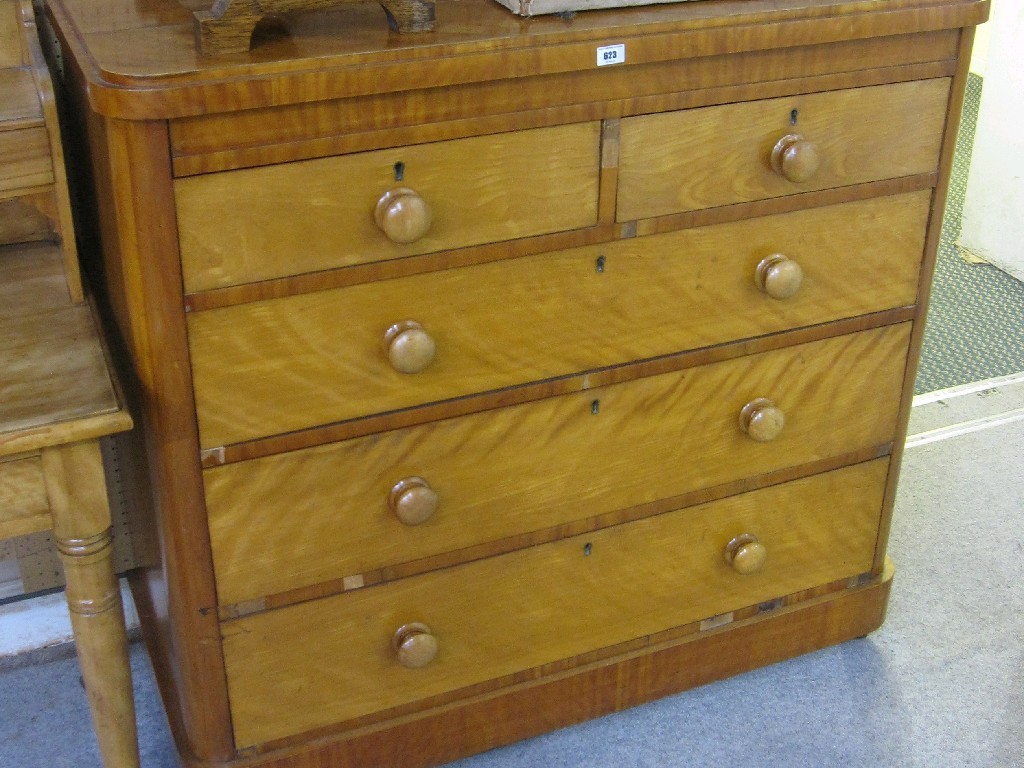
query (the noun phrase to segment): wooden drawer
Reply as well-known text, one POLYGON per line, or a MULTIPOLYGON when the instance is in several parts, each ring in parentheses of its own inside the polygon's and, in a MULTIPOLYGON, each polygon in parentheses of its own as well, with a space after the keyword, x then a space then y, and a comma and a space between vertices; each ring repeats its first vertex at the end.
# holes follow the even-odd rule
MULTIPOLYGON (((949 79, 934 79, 726 105, 624 119, 621 124, 617 219, 626 221, 933 171, 937 169, 950 85, 949 79), (772 152, 779 139, 796 134, 815 145, 820 166, 807 180, 794 182, 772 169, 772 152)), ((786 172, 808 171, 806 146, 798 148, 796 164, 786 172)))
POLYGON ((609 244, 196 313, 188 318, 202 446, 214 447, 351 418, 789 329, 914 303, 930 195, 928 191, 617 242, 609 244), (436 360, 419 374, 402 374, 391 368, 381 342, 386 328, 403 319, 419 321, 437 344, 436 360), (753 279, 760 260, 780 251, 802 266, 805 279, 797 295, 776 301, 758 290, 753 279))
POLYGON ((872 565, 888 461, 883 458, 869 463, 439 571, 226 623, 222 629, 235 737, 243 747, 397 707, 474 686, 647 636, 733 610, 869 571, 872 565), (425 622, 438 640, 438 656, 424 668, 410 670, 397 664, 391 645, 392 633, 409 622, 425 622), (768 551, 763 572, 743 576, 728 566, 722 554, 732 538, 745 533, 754 534, 768 551))
POLYGON ((50 529, 52 525, 41 460, 38 455, 25 458, 10 460, 0 460, 0 540, 50 529))
POLYGON ((180 179, 175 182, 181 253, 186 293, 350 265, 596 225, 597 216, 600 131, 598 122, 585 123, 499 134, 180 179), (414 189, 431 207, 434 220, 427 234, 406 245, 392 242, 375 223, 374 207, 384 193, 397 187, 414 189), (402 164, 401 180, 396 180, 398 163, 402 164))
POLYGON ((53 171, 51 161, 49 137, 45 127, 30 127, 6 131, 0 129, 0 192, 12 192, 53 183, 53 171))
POLYGON ((775 470, 884 445, 894 438, 910 328, 903 324, 508 408, 205 470, 204 477, 219 601, 231 604, 331 580, 358 577, 371 570, 583 520, 775 470), (424 478, 439 497, 437 513, 420 525, 402 525, 388 507, 390 489, 407 476, 424 478), (781 434, 769 443, 757 443, 739 429, 739 415, 745 404, 757 397, 771 397, 787 419, 781 434))

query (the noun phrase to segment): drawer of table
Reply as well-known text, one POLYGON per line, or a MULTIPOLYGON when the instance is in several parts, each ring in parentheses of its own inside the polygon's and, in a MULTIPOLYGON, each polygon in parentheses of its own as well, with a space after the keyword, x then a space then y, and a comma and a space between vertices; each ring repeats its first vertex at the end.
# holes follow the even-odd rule
POLYGON ((14 192, 21 189, 36 187, 53 183, 53 173, 49 138, 46 128, 39 126, 7 131, 0 130, 0 192, 14 192))
POLYGON ((535 532, 793 466, 885 445, 894 439, 909 338, 907 323, 507 408, 208 469, 204 475, 218 596, 222 604, 233 604, 330 581, 356 578, 377 568, 441 555, 535 532), (436 510, 424 523, 402 524, 389 502, 393 486, 408 478, 421 478, 437 497, 436 510), (770 398, 785 416, 782 432, 771 442, 756 442, 740 430, 740 414, 746 404, 758 397, 770 398))
POLYGON ((190 314, 188 321, 202 445, 209 448, 357 417, 790 329, 915 303, 929 199, 926 191, 648 237, 190 314), (398 373, 390 364, 381 342, 389 325, 408 320, 419 322, 436 344, 436 359, 420 373, 398 373), (797 294, 777 300, 758 290, 754 278, 760 261, 779 252, 801 266, 804 278, 797 294))
POLYGON ((934 79, 725 105, 623 119, 621 124, 617 218, 626 221, 909 175, 934 172, 937 168, 950 86, 949 79, 934 79), (813 145, 818 156, 818 170, 802 181, 810 168, 807 144, 797 144, 786 171, 800 180, 791 181, 773 168, 772 154, 779 140, 794 135, 813 145))
POLYGON ((615 646, 751 605, 865 573, 871 569, 888 463, 884 458, 829 473, 415 577, 225 623, 224 649, 236 741, 243 747, 366 716, 434 697, 472 693, 472 685, 499 684, 514 674, 615 646), (391 645, 395 630, 412 622, 425 623, 437 641, 437 657, 420 669, 401 667, 391 645), (723 557, 730 540, 744 534, 755 536, 766 552, 763 571, 741 576, 723 557))
POLYGON ((191 292, 345 266, 596 225, 601 132, 597 121, 455 140, 178 179, 175 183, 185 290, 191 292), (408 244, 392 242, 374 220, 377 201, 388 191, 398 188, 412 189, 431 209, 432 222, 425 235, 408 244))
POLYGON ((0 460, 0 540, 50 529, 52 525, 41 459, 38 455, 11 460, 0 460))

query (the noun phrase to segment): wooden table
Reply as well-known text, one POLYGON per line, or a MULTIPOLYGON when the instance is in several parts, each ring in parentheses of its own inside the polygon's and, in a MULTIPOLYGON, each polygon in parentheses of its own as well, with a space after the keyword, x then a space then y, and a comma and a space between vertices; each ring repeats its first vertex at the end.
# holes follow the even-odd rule
POLYGON ((204 56, 195 49, 193 3, 170 0, 54 0, 50 7, 90 165, 106 299, 139 392, 163 562, 133 580, 174 732, 186 762, 286 767, 429 766, 868 633, 882 623, 893 571, 885 550, 974 28, 988 14, 985 0, 723 0, 522 20, 490 0, 439 0, 433 33, 395 35, 373 3, 290 17, 281 29, 258 32, 251 51, 204 56))
MULTIPOLYGON (((111 524, 99 438, 131 429, 132 421, 116 393, 89 306, 80 304, 49 307, 41 300, 21 315, 0 309, 0 359, 4 359, 4 377, 0 385, 0 539, 52 528, 64 567, 67 599, 81 671, 105 767, 110 768, 138 767, 133 691, 120 587, 112 565, 111 524)), ((26 248, 18 255, 0 247, 0 275, 0 291, 13 286, 7 280, 12 263, 33 271, 46 256, 26 248)), ((19 298, 42 299, 19 279, 19 298)))
POLYGON ((0 529, 0 540, 52 529, 64 567, 67 601, 84 683, 103 760, 106 768, 137 768, 139 764, 133 694, 121 593, 112 563, 111 519, 99 440, 132 427, 91 306, 86 302, 79 274, 77 249, 64 170, 64 156, 49 71, 42 57, 31 3, 0 0, 0 203, 0 529))

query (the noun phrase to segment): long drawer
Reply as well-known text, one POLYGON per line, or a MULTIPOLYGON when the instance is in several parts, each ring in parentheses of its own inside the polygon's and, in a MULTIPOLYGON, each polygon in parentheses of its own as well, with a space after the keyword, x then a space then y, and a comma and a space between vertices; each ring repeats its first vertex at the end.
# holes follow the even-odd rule
POLYGON ((194 313, 188 319, 201 442, 207 448, 637 360, 915 303, 930 193, 924 192, 821 208, 459 269, 194 313), (435 343, 435 359, 417 374, 395 370, 382 342, 388 327, 404 321, 416 321, 435 343), (764 258, 781 253, 803 269, 803 282, 795 295, 780 300, 758 290, 754 275, 764 258))
POLYGON ((915 174, 936 171, 950 85, 949 79, 936 79, 788 97, 629 118, 622 121, 617 216, 620 222, 915 174), (776 146, 780 146, 776 165, 771 158, 776 146))
POLYGON ((358 591, 225 623, 224 649, 236 743, 244 747, 415 702, 644 637, 722 613, 866 572, 871 568, 888 462, 883 459, 704 505, 358 591), (424 623, 437 643, 437 656, 423 668, 409 669, 399 664, 392 647, 393 632, 412 622, 424 623), (731 540, 745 533, 754 536, 767 554, 762 571, 741 576, 723 555, 731 540))
POLYGON ((185 288, 189 292, 351 265, 590 226, 597 222, 600 129, 597 121, 405 147, 180 179, 174 183, 185 288), (393 242, 375 222, 375 206, 386 192, 401 189, 412 190, 431 209, 431 222, 425 234, 411 242, 393 242))
POLYGON ((218 596, 225 605, 332 580, 361 575, 366 571, 588 518, 779 469, 884 445, 893 440, 911 327, 902 324, 508 408, 205 470, 204 476, 218 596), (421 478, 437 496, 436 510, 424 523, 402 524, 389 504, 393 486, 408 478, 421 478), (785 416, 783 430, 770 442, 757 442, 740 430, 740 414, 746 404, 760 397, 770 398, 785 416))

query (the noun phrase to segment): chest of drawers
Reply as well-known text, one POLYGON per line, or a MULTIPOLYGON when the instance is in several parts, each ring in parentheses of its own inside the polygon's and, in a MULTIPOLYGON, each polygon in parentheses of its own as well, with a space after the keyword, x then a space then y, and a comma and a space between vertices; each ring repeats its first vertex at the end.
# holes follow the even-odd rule
POLYGON ((173 0, 56 0, 49 9, 88 166, 98 258, 92 266, 134 379, 159 559, 133 583, 181 754, 194 765, 341 766, 432 765, 868 633, 882 623, 892 572, 886 541, 974 25, 987 17, 984 0, 721 0, 524 21, 483 0, 438 1, 436 31, 415 36, 389 34, 375 5, 297 16, 247 53, 199 56, 190 37, 190 8, 173 0), (626 61, 601 67, 598 50, 622 44, 626 61))

